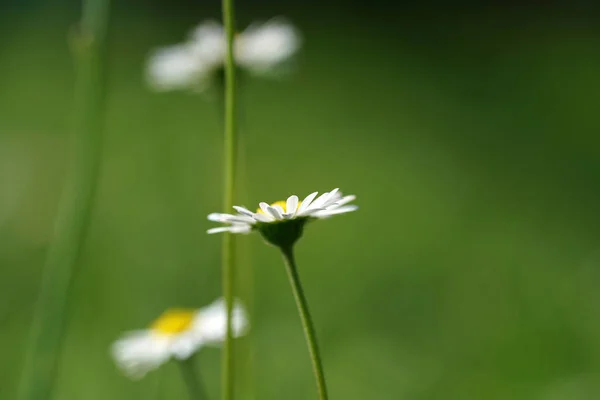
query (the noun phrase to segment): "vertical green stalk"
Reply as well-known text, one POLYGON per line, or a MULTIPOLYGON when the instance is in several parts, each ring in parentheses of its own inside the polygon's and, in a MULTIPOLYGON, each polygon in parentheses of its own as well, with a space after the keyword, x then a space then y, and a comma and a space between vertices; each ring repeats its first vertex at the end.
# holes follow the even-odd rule
MULTIPOLYGON (((244 304, 250 319, 250 326, 252 326, 255 306, 255 272, 252 260, 252 250, 249 242, 236 243, 236 270, 236 291, 244 300, 244 304)), ((254 332, 250 329, 242 346, 236 345, 236 365, 241 364, 237 371, 243 371, 243 376, 237 378, 237 386, 243 391, 245 400, 254 400, 256 395, 255 376, 255 350, 256 342, 254 332)), ((247 200, 248 189, 251 184, 248 173, 246 143, 248 139, 244 134, 244 118, 243 101, 241 101, 237 113, 238 126, 237 149, 236 157, 237 161, 236 203, 244 204, 247 200)), ((243 89, 243 74, 237 74, 237 95, 241 100, 243 89)))
MULTIPOLYGON (((234 9, 233 0, 222 0, 222 11, 227 46, 225 65, 225 104, 224 127, 224 212, 232 212, 235 183, 236 153, 236 80, 236 75, 233 45, 235 32, 234 9)), ((235 277, 234 258, 234 239, 231 233, 224 233, 222 247, 222 277, 223 293, 227 307, 227 333, 222 355, 222 400, 233 400, 234 394, 234 363, 233 342, 231 324, 231 318, 233 303, 233 289, 235 277)))
POLYGON ((182 373, 183 379, 188 389, 190 400, 208 400, 208 397, 202 384, 200 380, 199 375, 196 370, 195 365, 195 357, 193 356, 185 360, 178 361, 182 373))
POLYGON ((23 400, 51 399, 66 325, 73 278, 80 262, 80 256, 89 223, 101 159, 101 135, 105 101, 104 67, 109 6, 109 0, 84 0, 80 29, 74 43, 77 61, 77 77, 75 99, 75 150, 74 159, 63 195, 57 219, 54 238, 46 260, 28 348, 19 389, 18 399, 23 400))
POLYGON ((328 398, 323 368, 317 341, 316 334, 310 313, 307 300, 302 287, 293 252, 293 246, 288 247, 281 247, 282 252, 289 279, 301 320, 311 359, 313 370, 316 380, 317 388, 320 400, 327 400, 328 398))

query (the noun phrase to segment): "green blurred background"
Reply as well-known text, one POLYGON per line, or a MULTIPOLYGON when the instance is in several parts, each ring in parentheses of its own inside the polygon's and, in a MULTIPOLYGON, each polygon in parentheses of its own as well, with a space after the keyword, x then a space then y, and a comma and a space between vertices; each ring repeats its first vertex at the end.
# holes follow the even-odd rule
MULTIPOLYGON (((243 171, 239 202, 248 206, 337 187, 358 195, 359 212, 311 225, 297 248, 297 256, 318 329, 332 399, 488 399, 591 400, 600 398, 600 96, 600 29, 593 9, 502 5, 454 9, 345 2, 239 2, 239 25, 285 14, 303 32, 304 44, 295 74, 283 81, 245 80, 242 86, 243 171)), ((186 395, 175 365, 170 364, 134 383, 117 372, 107 348, 125 330, 142 328, 169 306, 204 306, 220 294, 219 236, 208 236, 206 215, 220 208, 222 131, 219 102, 189 93, 152 94, 143 83, 144 60, 153 48, 179 42, 195 24, 206 18, 219 18, 218 2, 156 1, 115 5, 111 30, 104 164, 89 237, 78 277, 56 398, 61 400, 184 399, 186 395)), ((50 244, 59 198, 70 163, 74 71, 66 38, 79 13, 77 1, 11 1, 0 5, 0 399, 14 398, 45 255, 50 244)), ((255 235, 240 237, 240 291, 252 310, 253 334, 239 341, 240 399, 314 399, 316 393, 301 328, 279 255, 255 235)), ((201 370, 212 399, 218 396, 219 350, 207 349, 198 356, 201 370)))

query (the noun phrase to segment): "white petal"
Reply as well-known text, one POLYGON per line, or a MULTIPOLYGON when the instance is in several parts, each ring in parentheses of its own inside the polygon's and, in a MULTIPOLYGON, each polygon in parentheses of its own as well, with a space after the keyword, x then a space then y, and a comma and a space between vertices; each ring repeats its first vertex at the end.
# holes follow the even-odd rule
POLYGON ((190 34, 190 39, 198 41, 206 40, 206 38, 224 37, 224 29, 221 23, 215 20, 205 20, 199 24, 194 28, 190 34))
POLYGON ((254 219, 259 222, 269 223, 274 221, 274 219, 271 215, 259 213, 255 213, 253 216, 254 219))
POLYGON ((287 199, 286 204, 286 208, 284 216, 290 216, 294 215, 298 207, 299 200, 297 195, 292 195, 287 199))
POLYGON ((303 212, 302 216, 310 216, 322 211, 326 211, 325 210, 324 208, 310 208, 310 209, 303 212))
POLYGON ((314 192, 310 194, 309 194, 302 202, 300 206, 297 211, 297 215, 302 215, 305 210, 307 210, 314 198, 317 196, 318 192, 314 192))
POLYGON ((233 206, 233 208, 241 214, 252 217, 254 213, 247 209, 243 207, 239 206, 233 206))
POLYGON ((325 192, 320 196, 313 202, 311 204, 308 209, 321 208, 325 203, 329 197, 330 192, 325 192))
POLYGON ((170 346, 170 351, 175 358, 180 360, 184 360, 188 358, 200 349, 203 345, 203 341, 201 337, 194 332, 190 331, 179 334, 172 339, 170 346))
POLYGON ((208 215, 208 219, 215 222, 228 223, 236 223, 253 224, 255 220, 251 217, 243 215, 236 215, 217 213, 212 213, 208 215))
POLYGON ((237 215, 239 216, 226 217, 224 221, 223 222, 235 223, 250 224, 254 224, 255 220, 251 217, 242 215, 237 215))
POLYGON ((280 212, 281 208, 280 206, 271 207, 273 206, 268 206, 267 208, 267 212, 277 220, 279 220, 283 219, 282 213, 281 210, 280 212))
POLYGON ((354 195, 349 195, 341 198, 340 200, 336 201, 335 206, 338 207, 346 204, 356 199, 356 196, 354 195))
POLYGON ((224 217, 227 216, 232 217, 234 216, 230 214, 216 213, 212 213, 207 216, 208 221, 209 220, 215 222, 224 222, 224 217))
POLYGON ((189 45, 195 56, 201 59, 205 64, 213 69, 223 65, 226 52, 226 43, 224 31, 222 25, 215 21, 210 20, 204 22, 199 25, 191 32, 190 37, 189 45))
POLYGON ((332 205, 338 200, 341 198, 338 187, 330 192, 328 192, 326 196, 322 196, 314 203, 317 203, 319 208, 327 208, 332 205))
POLYGON ((326 207, 334 203, 341 198, 340 194, 339 193, 339 189, 337 188, 329 192, 328 196, 324 202, 323 207, 326 207))
POLYGON ((219 213, 212 213, 207 216, 208 221, 209 220, 215 222, 222 222, 223 220, 222 218, 223 214, 219 213))
POLYGON ((186 44, 162 48, 157 50, 151 54, 147 63, 146 77, 150 86, 154 89, 160 91, 189 88, 193 86, 203 68, 202 61, 197 57, 194 54, 186 44))
POLYGON ((250 233, 252 230, 252 226, 247 224, 235 224, 229 228, 232 233, 250 233))
POLYGON ((265 214, 269 214, 267 210, 270 205, 268 203, 264 202, 260 202, 259 205, 260 208, 265 214))
POLYGON ((148 372, 158 367, 170 358, 169 341, 167 337, 155 335, 151 331, 137 331, 128 333, 111 346, 111 353, 116 363, 122 371, 132 379, 137 379, 141 378, 148 372))
POLYGON ((207 231, 208 234, 213 234, 218 233, 231 231, 232 227, 230 226, 225 226, 227 227, 222 227, 212 228, 208 230, 207 231))
POLYGON ((257 72, 267 72, 294 55, 300 46, 300 35, 293 26, 283 19, 273 19, 263 24, 254 24, 250 26, 236 38, 235 47, 236 59, 240 64, 257 72))
POLYGON ((281 214, 283 215, 285 212, 282 206, 278 205, 271 206, 274 208, 281 214))
POLYGON ((221 233, 221 232, 242 233, 247 233, 251 232, 252 228, 252 226, 248 224, 242 223, 234 223, 233 225, 229 226, 212 228, 207 231, 208 234, 221 233))
POLYGON ((339 192, 339 188, 336 188, 334 189, 330 192, 329 193, 330 198, 332 198, 338 194, 339 192))
MULTIPOLYGON (((226 306, 224 298, 220 298, 208 306, 200 310, 199 315, 194 324, 194 330, 202 339, 204 343, 211 344, 218 344, 224 341, 226 336, 226 306)), ((235 300, 233 305, 232 314, 232 332, 234 337, 238 337, 244 335, 248 329, 248 319, 246 311, 239 301, 235 300)))
POLYGON ((358 206, 354 205, 347 205, 349 206, 345 206, 328 210, 322 210, 315 213, 312 215, 318 218, 325 218, 333 215, 346 213, 354 211, 358 209, 358 206))

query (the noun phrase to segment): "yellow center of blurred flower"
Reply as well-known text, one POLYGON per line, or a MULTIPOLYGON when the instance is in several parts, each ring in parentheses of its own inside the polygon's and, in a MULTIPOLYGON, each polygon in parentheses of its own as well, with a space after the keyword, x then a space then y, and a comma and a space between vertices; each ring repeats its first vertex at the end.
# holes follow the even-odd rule
POLYGON ((161 334, 165 334, 169 335, 181 333, 189 329, 192 324, 197 310, 187 309, 170 309, 166 311, 157 319, 151 324, 151 330, 161 334))
MULTIPOLYGON (((282 201, 276 201, 276 202, 271 204, 272 208, 273 207, 277 205, 281 207, 286 213, 288 212, 286 208, 286 201, 284 201, 280 200, 282 201)), ((256 213, 265 214, 261 208, 258 208, 256 213)), ((299 208, 302 202, 300 200, 297 207, 299 208)))

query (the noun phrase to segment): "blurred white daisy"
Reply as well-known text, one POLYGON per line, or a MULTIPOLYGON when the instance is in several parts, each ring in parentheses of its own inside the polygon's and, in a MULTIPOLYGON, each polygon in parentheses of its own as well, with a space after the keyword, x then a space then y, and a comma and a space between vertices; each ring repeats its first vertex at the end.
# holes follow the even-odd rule
MULTIPOLYGON (((221 24, 215 21, 206 21, 197 26, 191 33, 187 41, 181 44, 158 49, 150 56, 147 67, 147 78, 150 85, 157 90, 195 89, 200 90, 204 89, 224 65, 226 53, 226 43, 224 30, 221 24)), ((244 31, 236 35, 234 42, 234 57, 238 66, 245 69, 254 74, 274 74, 298 51, 301 41, 298 31, 288 22, 281 18, 276 18, 263 23, 256 23, 251 25, 244 31)))
POLYGON ((255 23, 251 25, 243 32, 236 37, 235 42, 235 56, 237 64, 256 74, 265 74, 274 72, 278 68, 293 57, 299 49, 301 42, 299 33, 291 24, 280 18, 276 18, 264 23, 255 23))
POLYGON ((325 193, 317 198, 318 192, 312 193, 300 201, 297 195, 292 195, 285 201, 278 201, 270 205, 264 202, 260 203, 258 209, 254 212, 239 206, 234 206, 237 214, 212 213, 208 215, 208 220, 228 224, 228 226, 213 228, 208 230, 209 234, 222 232, 243 233, 248 233, 255 229, 259 231, 268 242, 277 246, 285 246, 293 244, 301 235, 304 223, 312 219, 323 219, 333 215, 347 213, 357 210, 359 206, 347 204, 355 200, 356 196, 352 195, 342 196, 338 188, 325 193))
MULTIPOLYGON (((224 299, 219 299, 208 306, 200 309, 170 309, 164 312, 148 329, 129 332, 115 342, 110 349, 116 363, 123 372, 132 379, 142 378, 146 373, 158 367, 172 358, 179 360, 187 359, 205 345, 218 345, 226 339, 226 305, 224 299)), ((248 328, 248 319, 245 310, 240 303, 236 301, 232 311, 232 331, 234 337, 238 337, 246 333, 248 328)))
POLYGON ((187 45, 176 45, 157 50, 150 57, 147 68, 147 74, 149 82, 154 89, 160 91, 183 89, 204 89, 207 83, 207 79, 211 72, 209 64, 197 62, 197 56, 191 48, 187 45))

